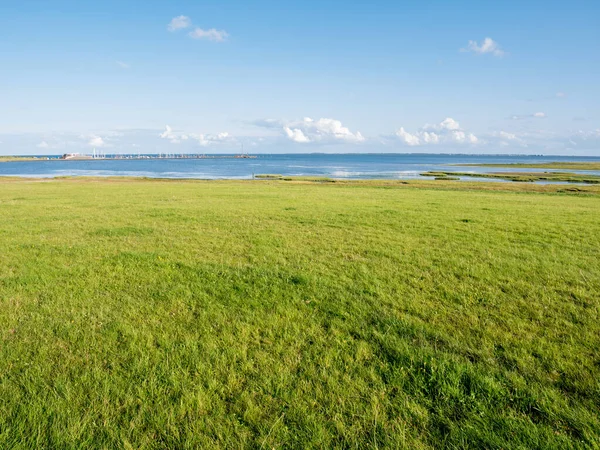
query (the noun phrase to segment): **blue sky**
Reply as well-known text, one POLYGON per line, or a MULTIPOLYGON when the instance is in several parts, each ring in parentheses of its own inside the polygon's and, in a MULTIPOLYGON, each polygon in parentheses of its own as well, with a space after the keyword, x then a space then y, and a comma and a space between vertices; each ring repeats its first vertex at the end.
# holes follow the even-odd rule
POLYGON ((306 1, 294 3, 275 1, 115 1, 3 0, 0 4, 0 154, 55 154, 67 152, 91 152, 94 147, 108 153, 135 152, 211 153, 239 151, 242 144, 248 152, 438 152, 600 155, 600 2, 588 1, 352 1, 306 1))

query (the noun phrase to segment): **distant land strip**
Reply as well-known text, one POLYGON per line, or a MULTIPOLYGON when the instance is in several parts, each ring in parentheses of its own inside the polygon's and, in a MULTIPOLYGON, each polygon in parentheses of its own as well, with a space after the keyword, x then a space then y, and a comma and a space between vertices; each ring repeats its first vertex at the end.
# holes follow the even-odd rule
POLYGON ((456 177, 470 177, 507 180, 519 182, 535 182, 540 181, 579 183, 596 184, 600 184, 600 176, 594 175, 564 172, 505 172, 483 173, 445 171, 429 171, 421 174, 423 176, 434 177, 437 179, 456 179, 456 177))
POLYGON ((118 154, 100 157, 88 155, 70 154, 59 156, 0 156, 0 162, 37 161, 81 161, 104 160, 142 159, 146 160, 151 159, 256 159, 258 156, 245 154, 231 155, 216 155, 194 154, 158 154, 150 155, 128 154, 118 154))
POLYGON ((451 164, 455 166, 482 167, 516 168, 520 168, 561 169, 584 170, 600 170, 600 162, 575 162, 559 162, 537 163, 515 163, 493 164, 451 164))

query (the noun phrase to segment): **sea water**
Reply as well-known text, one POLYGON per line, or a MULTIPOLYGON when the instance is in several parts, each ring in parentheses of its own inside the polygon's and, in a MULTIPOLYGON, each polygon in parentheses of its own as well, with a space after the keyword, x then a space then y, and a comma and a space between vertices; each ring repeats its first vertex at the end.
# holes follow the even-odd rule
MULTIPOLYGON (((254 175, 265 174, 278 174, 286 176, 312 176, 348 179, 411 179, 420 177, 421 173, 429 171, 455 171, 479 173, 497 172, 508 169, 484 167, 460 166, 464 164, 521 163, 541 163, 555 161, 571 161, 600 162, 600 157, 538 156, 506 155, 397 154, 276 154, 271 155, 256 155, 256 158, 238 158, 140 159, 68 160, 53 159, 49 160, 6 162, 0 163, 0 176, 11 176, 45 178, 64 176, 126 176, 160 178, 235 179, 251 179, 254 175)), ((579 171, 568 169, 572 172, 600 175, 600 171, 579 171)), ((516 169, 509 170, 532 172, 537 170, 528 168, 516 169)))

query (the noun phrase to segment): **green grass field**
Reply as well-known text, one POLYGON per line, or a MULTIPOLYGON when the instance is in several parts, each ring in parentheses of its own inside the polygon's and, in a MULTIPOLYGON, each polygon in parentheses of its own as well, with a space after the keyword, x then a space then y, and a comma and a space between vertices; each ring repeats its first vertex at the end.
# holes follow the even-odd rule
POLYGON ((506 187, 433 180, 418 184, 350 182, 326 183, 272 181, 216 182, 70 179, 53 181, 0 180, 0 449, 147 448, 491 448, 600 448, 600 197, 597 185, 555 194, 556 187, 530 186, 544 192, 519 192, 519 182, 506 187))

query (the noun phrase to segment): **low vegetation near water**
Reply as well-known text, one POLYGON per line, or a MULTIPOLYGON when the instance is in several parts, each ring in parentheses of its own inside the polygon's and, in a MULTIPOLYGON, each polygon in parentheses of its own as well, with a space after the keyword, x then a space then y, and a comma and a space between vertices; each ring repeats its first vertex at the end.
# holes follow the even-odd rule
POLYGON ((502 192, 496 183, 422 182, 348 182, 80 180, 0 182, 0 448, 284 448, 597 448, 600 441, 600 219, 599 187, 566 188, 528 185, 509 184, 502 192))
POLYGON ((506 180, 518 182, 534 182, 538 181, 563 182, 593 184, 600 184, 600 176, 574 173, 560 172, 506 172, 484 173, 445 171, 430 171, 421 174, 422 176, 435 177, 435 179, 457 179, 457 177, 470 177, 496 179, 506 180))
POLYGON ((4 156, 0 155, 0 162, 12 162, 29 161, 46 160, 49 158, 43 157, 39 157, 41 158, 30 156, 4 156))
POLYGON ((535 163, 516 163, 494 164, 460 164, 460 166, 494 167, 505 168, 518 168, 559 169, 582 170, 588 170, 595 171, 600 170, 600 162, 580 161, 565 161, 561 162, 535 163))

